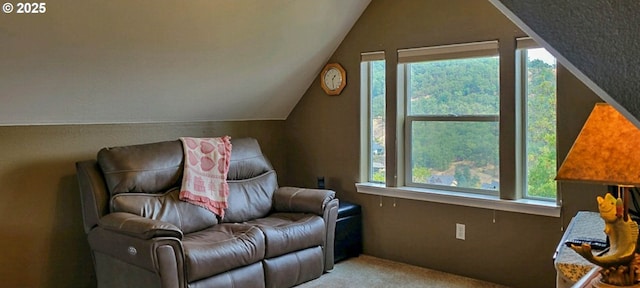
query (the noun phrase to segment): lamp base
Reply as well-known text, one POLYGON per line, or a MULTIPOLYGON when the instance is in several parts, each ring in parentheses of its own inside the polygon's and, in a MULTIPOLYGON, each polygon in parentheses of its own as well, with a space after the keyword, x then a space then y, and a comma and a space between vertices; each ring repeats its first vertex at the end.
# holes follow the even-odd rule
POLYGON ((597 277, 592 280, 589 287, 598 288, 640 288, 640 284, 629 285, 623 286, 618 286, 605 283, 601 281, 602 277, 603 276, 599 275, 597 277))

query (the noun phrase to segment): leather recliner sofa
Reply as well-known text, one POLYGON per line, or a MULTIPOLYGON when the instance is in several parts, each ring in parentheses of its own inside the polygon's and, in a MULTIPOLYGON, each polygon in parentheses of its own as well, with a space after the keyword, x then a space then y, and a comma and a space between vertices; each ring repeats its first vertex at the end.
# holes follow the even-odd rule
POLYGON ((251 138, 232 139, 233 146, 227 180, 229 186, 228 207, 222 220, 204 208, 182 201, 178 198, 183 169, 184 155, 181 140, 100 149, 97 159, 76 163, 82 201, 84 227, 92 253, 99 287, 290 287, 316 278, 333 268, 335 226, 339 203, 333 191, 328 190, 278 187, 276 174, 270 163, 262 153, 256 140, 251 138))

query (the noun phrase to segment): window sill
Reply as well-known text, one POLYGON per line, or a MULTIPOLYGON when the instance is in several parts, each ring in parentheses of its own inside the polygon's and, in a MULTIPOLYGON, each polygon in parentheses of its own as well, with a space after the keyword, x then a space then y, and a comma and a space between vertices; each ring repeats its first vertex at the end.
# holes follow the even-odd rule
POLYGON ((439 190, 410 187, 386 187, 382 184, 374 183, 356 183, 357 192, 361 193, 391 197, 424 201, 488 209, 545 216, 554 217, 560 217, 560 207, 554 202, 529 199, 508 200, 500 199, 496 196, 439 190))

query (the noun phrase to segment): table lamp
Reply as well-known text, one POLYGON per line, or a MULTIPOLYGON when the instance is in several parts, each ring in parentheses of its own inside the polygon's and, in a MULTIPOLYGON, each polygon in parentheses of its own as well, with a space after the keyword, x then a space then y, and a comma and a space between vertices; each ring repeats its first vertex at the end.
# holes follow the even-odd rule
POLYGON ((589 261, 601 267, 600 276, 592 282, 593 287, 636 287, 640 281, 640 263, 636 257, 636 251, 638 235, 638 224, 628 216, 628 204, 630 192, 630 187, 640 186, 640 130, 614 108, 606 103, 597 103, 594 108, 559 170, 555 180, 613 185, 618 187, 618 195, 614 196, 608 193, 603 197, 597 196, 599 214, 605 222, 605 232, 609 238, 610 244, 609 251, 601 255, 594 255, 589 245, 573 245, 572 249, 589 261))

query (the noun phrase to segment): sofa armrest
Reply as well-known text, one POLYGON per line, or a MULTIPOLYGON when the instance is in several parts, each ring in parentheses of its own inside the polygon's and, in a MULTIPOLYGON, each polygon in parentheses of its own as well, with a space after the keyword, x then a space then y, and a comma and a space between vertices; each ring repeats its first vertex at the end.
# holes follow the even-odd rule
POLYGON ((277 189, 274 195, 274 207, 277 212, 288 212, 313 213, 323 218, 326 228, 325 238, 323 246, 324 260, 324 272, 329 271, 333 269, 334 265, 334 252, 335 230, 339 205, 339 200, 335 198, 335 192, 331 190, 298 188, 292 187, 282 187, 277 189))
POLYGON ((274 195, 274 207, 276 211, 285 212, 295 212, 312 213, 323 216, 326 205, 335 198, 335 192, 331 190, 288 187, 279 187, 274 195))
POLYGON ((174 237, 182 240, 183 235, 182 231, 174 225, 169 223, 146 218, 134 214, 123 212, 115 212, 104 216, 100 219, 99 226, 105 229, 129 235, 141 239, 149 239, 157 237, 174 237))
POLYGON ((91 248, 95 265, 103 269, 96 269, 99 287, 170 287, 183 288, 187 287, 184 249, 180 239, 173 237, 157 237, 149 239, 144 239, 124 233, 123 230, 111 230, 99 225, 88 233, 88 241, 91 248), (144 275, 139 275, 134 272, 122 274, 122 272, 130 268, 141 268, 157 275, 158 279, 153 280, 144 275), (158 281, 156 285, 148 282, 149 280, 158 281), (123 282, 138 283, 133 285, 127 285, 123 282))

